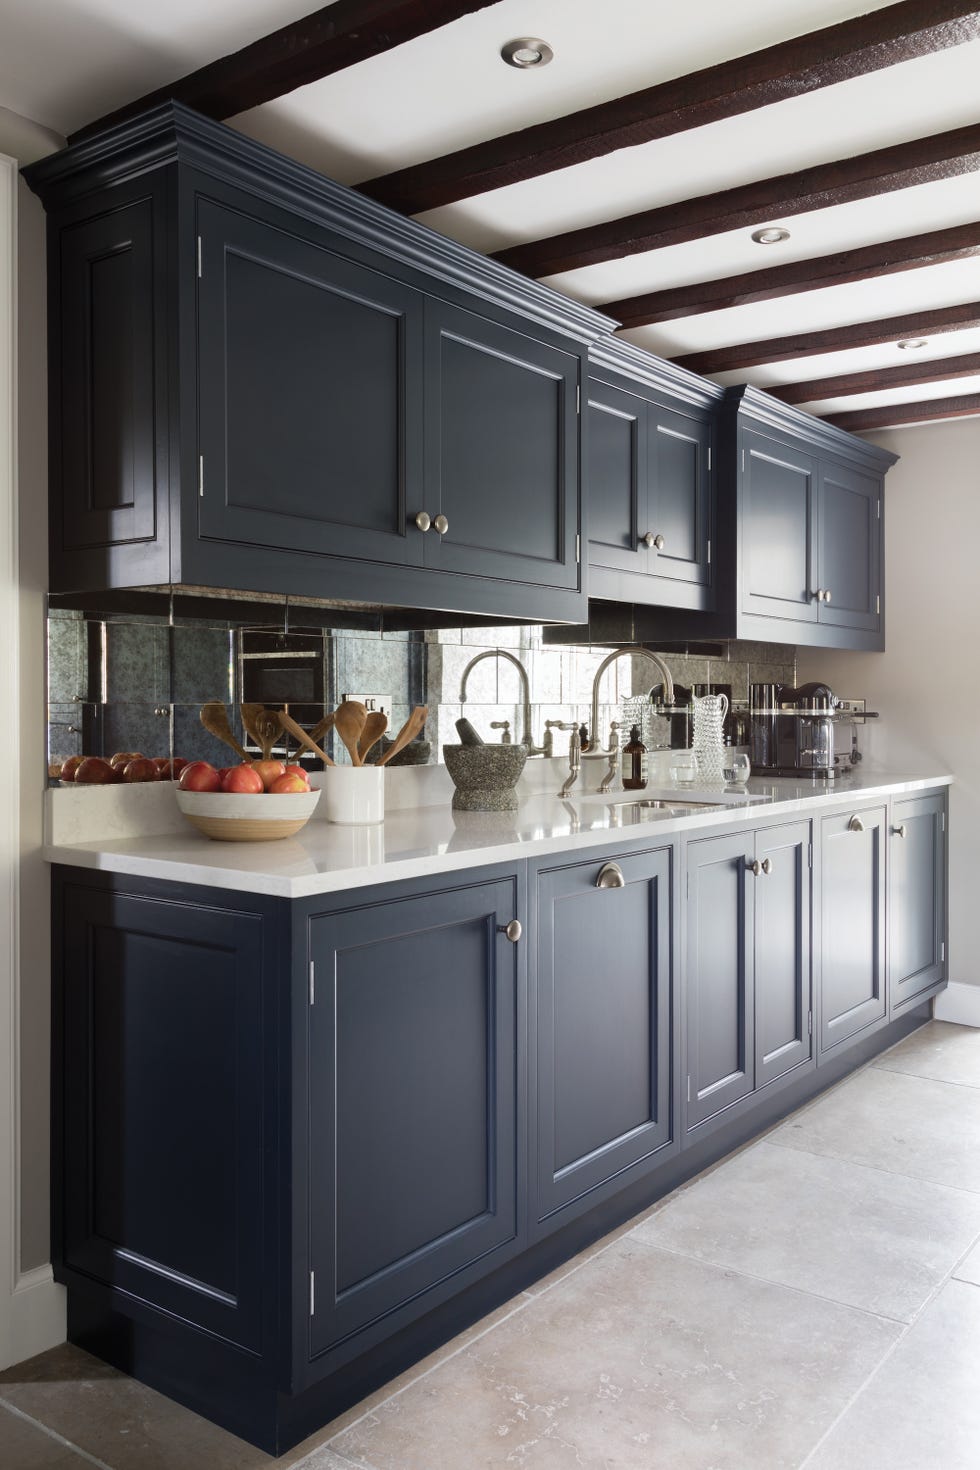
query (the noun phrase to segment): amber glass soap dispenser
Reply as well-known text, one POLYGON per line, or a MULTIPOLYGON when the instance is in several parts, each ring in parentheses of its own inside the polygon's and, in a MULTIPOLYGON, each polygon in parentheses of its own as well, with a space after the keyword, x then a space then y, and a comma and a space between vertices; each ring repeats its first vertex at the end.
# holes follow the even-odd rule
POLYGON ((635 724, 631 729, 629 741, 623 749, 622 758, 622 782, 624 790, 640 790, 646 787, 646 746, 641 742, 639 727, 635 724))

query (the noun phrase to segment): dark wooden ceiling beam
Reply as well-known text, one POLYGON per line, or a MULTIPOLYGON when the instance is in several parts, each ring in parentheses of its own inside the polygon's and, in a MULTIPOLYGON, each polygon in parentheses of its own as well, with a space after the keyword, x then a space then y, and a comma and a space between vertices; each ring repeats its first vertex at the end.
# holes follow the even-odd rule
POLYGON ((973 0, 906 0, 855 18, 553 120, 537 124, 365 182, 359 186, 369 197, 411 215, 503 187, 795 97, 976 38, 980 33, 980 11, 973 0))
POLYGON ((881 407, 850 411, 820 416, 827 422, 852 432, 856 432, 905 425, 930 420, 940 420, 980 414, 980 393, 903 403, 881 407))
POLYGON ((858 249, 640 295, 609 302, 597 308, 629 328, 671 320, 850 283, 902 271, 948 263, 980 254, 980 221, 945 230, 884 242, 858 249))
POLYGON ((875 369, 768 387, 766 392, 788 404, 800 404, 900 387, 914 386, 980 374, 980 351, 940 359, 912 362, 891 368, 875 369))
POLYGON ((493 258, 532 277, 541 278, 738 229, 752 227, 778 220, 976 171, 980 166, 980 123, 721 191, 673 203, 498 251, 493 258))
POLYGON ((491 5, 496 0, 339 0, 124 106, 96 120, 69 136, 70 144, 167 101, 177 100, 216 120, 230 117, 367 59, 491 5))
POLYGON ((923 310, 900 316, 850 324, 833 328, 688 353, 674 357, 673 361, 689 370, 706 376, 729 371, 741 371, 752 367, 839 351, 889 343, 905 338, 917 338, 980 327, 980 301, 972 301, 934 310, 923 310))

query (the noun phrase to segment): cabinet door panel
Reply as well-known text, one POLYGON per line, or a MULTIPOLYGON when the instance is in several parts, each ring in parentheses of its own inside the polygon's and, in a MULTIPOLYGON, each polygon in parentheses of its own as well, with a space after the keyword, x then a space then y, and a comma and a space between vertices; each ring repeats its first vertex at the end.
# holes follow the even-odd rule
POLYGON ((810 913, 811 909, 810 824, 799 823, 759 832, 756 847, 757 860, 771 863, 771 871, 751 881, 755 897, 755 982, 756 1084, 759 1088, 809 1059, 812 1053, 810 1009, 811 979, 810 913))
POLYGON ((203 275, 199 287, 200 451, 204 461, 199 520, 202 537, 318 554, 407 563, 421 560, 421 537, 408 523, 408 499, 420 493, 422 296, 408 287, 274 228, 208 202, 199 203, 203 275))
POLYGON ((664 549, 651 554, 651 571, 659 578, 706 585, 710 579, 708 556, 710 494, 708 459, 710 429, 708 423, 653 404, 651 408, 649 453, 650 459, 649 530, 664 537, 664 549))
POLYGON ((741 533, 742 581, 742 612, 759 615, 815 622, 818 607, 813 597, 811 536, 813 523, 814 465, 811 457, 750 431, 743 432, 743 489, 744 503, 741 533))
POLYGON ((943 980, 945 969, 944 957, 945 927, 944 795, 939 794, 893 802, 890 825, 888 923, 889 945, 889 999, 892 1010, 943 980))
POLYGON ((589 385, 589 468, 588 491, 589 565, 639 573, 648 572, 650 554, 639 538, 649 529, 645 523, 647 499, 647 444, 646 423, 649 406, 643 399, 596 380, 589 385))
POLYGON ((514 918, 515 884, 505 880, 315 919, 310 928, 318 991, 310 1018, 311 1262, 317 1285, 310 1349, 314 1355, 513 1239, 516 1234, 516 1054, 517 950, 496 928, 514 918))
POLYGON ((538 938, 533 1003, 536 1019, 536 1146, 537 1220, 544 1219, 657 1151, 670 1141, 670 893, 671 853, 669 849, 604 859, 618 863, 627 883, 620 889, 597 889, 595 880, 604 862, 594 861, 542 872, 538 884, 538 938))
POLYGON ((157 902, 68 884, 64 902, 63 1034, 65 1038, 64 1264, 253 1350, 259 1347, 264 1269, 263 1166, 271 1144, 263 1129, 263 1076, 268 1038, 263 1037, 261 917, 171 901, 157 902))
POLYGON ((61 531, 65 551, 152 539, 156 532, 157 366, 154 265, 154 198, 147 197, 64 231, 61 237, 61 347, 64 368, 58 379, 61 405, 60 488, 63 512, 61 531))
POLYGON ((688 1093, 687 1116, 688 1130, 754 1090, 754 1050, 752 1041, 754 924, 752 904, 746 890, 748 866, 754 853, 743 837, 724 837, 690 844, 687 851, 688 875, 686 992, 688 1093))
POLYGON ((434 530, 424 537, 424 564, 446 571, 569 589, 580 586, 575 537, 580 533, 577 394, 579 357, 436 300, 426 301, 426 509, 433 516, 440 511, 449 521, 444 536, 434 530))
POLYGON ((886 817, 885 808, 873 808, 823 819, 821 851, 821 1044, 825 1051, 884 1017, 886 1005, 884 965, 884 920, 885 876, 883 843, 886 817), (859 831, 852 828, 853 818, 861 824, 859 831))
POLYGON ((877 480, 846 467, 825 465, 820 468, 817 573, 818 586, 831 592, 831 601, 819 603, 818 620, 830 626, 875 630, 879 626, 878 597, 880 590, 880 540, 878 512, 880 488, 877 480))

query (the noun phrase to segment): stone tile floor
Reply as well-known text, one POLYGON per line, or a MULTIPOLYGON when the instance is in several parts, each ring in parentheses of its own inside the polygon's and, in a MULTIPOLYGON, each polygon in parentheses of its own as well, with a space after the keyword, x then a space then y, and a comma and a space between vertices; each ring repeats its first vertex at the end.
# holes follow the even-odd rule
POLYGON ((9 1470, 256 1470, 276 1464, 296 1470, 477 1470, 513 1466, 526 1470, 964 1470, 980 1467, 980 1031, 935 1022, 485 1319, 277 1462, 73 1347, 58 1348, 0 1375, 0 1468, 9 1470))

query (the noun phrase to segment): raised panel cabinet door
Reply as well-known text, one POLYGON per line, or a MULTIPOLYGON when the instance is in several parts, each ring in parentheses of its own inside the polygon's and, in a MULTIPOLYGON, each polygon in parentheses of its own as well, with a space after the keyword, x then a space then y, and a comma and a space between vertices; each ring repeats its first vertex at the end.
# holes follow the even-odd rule
POLYGON ((945 980, 945 796, 943 792, 893 801, 889 823, 888 864, 889 1005, 892 1011, 945 980))
POLYGON ((480 1261, 489 1272, 499 1251, 517 1236, 517 1050, 518 948, 499 930, 515 917, 516 881, 504 879, 313 918, 310 925, 316 996, 309 1010, 310 1263, 312 1275, 311 1357, 410 1303, 423 1314, 426 1291, 480 1261))
POLYGON ((318 555, 403 564, 419 564, 423 539, 412 521, 421 491, 422 295, 405 285, 265 223, 207 200, 198 200, 201 274, 198 286, 199 443, 200 459, 199 527, 202 538, 318 555))
POLYGON ((660 582, 676 581, 706 586, 710 581, 709 543, 711 532, 710 464, 711 430, 709 421, 652 403, 649 418, 649 530, 664 541, 661 549, 652 551, 650 570, 660 582))
POLYGON ((612 856, 540 871, 537 884, 537 938, 532 997, 535 1043, 535 1218, 540 1224, 652 1156, 671 1141, 671 849, 612 856), (623 887, 597 887, 598 876, 612 864, 620 871, 623 887))
POLYGON ((885 955, 885 851, 886 807, 871 807, 823 818, 821 839, 820 972, 821 1051, 826 1052, 886 1016, 885 955))
POLYGON ((816 621, 818 605, 815 595, 813 541, 816 467, 811 457, 786 444, 746 429, 742 432, 740 452, 742 484, 741 537, 741 611, 746 614, 811 622, 816 621))
POLYGON ((435 525, 424 537, 424 564, 443 571, 485 577, 500 581, 575 590, 582 584, 576 544, 580 532, 578 387, 581 361, 579 356, 440 301, 426 299, 425 511, 446 518, 443 533, 435 525))
POLYGON ((158 396, 164 389, 155 301, 155 215, 161 203, 148 188, 147 195, 92 219, 62 229, 58 235, 61 366, 53 385, 60 408, 60 427, 52 473, 61 510, 61 524, 52 524, 52 539, 63 553, 153 539, 156 533, 157 439, 165 439, 158 396))
POLYGON ((587 516, 590 566, 644 574, 649 571, 650 553, 642 539, 647 531, 647 417, 650 407, 645 399, 593 378, 589 383, 589 424, 587 516))
POLYGON ((812 1053, 811 976, 811 909, 810 824, 802 822, 759 831, 756 842, 756 857, 763 871, 751 880, 755 903, 755 1016, 756 1084, 757 1089, 810 1060, 812 1053))
POLYGON ((67 881, 63 891, 63 972, 56 980, 57 1032, 63 1039, 63 1111, 55 1132, 64 1139, 61 1186, 64 1265, 251 1351, 261 1348, 262 1301, 274 1284, 267 1279, 267 1226, 264 1207, 274 1144, 264 1121, 265 1077, 273 1041, 263 1029, 263 920, 260 916, 193 903, 123 895, 67 881))
POLYGON ((879 479, 846 466, 823 464, 819 467, 817 531, 816 582, 825 595, 818 605, 818 621, 829 626, 874 631, 880 626, 881 487, 879 479))
POLYGON ((754 894, 747 886, 756 882, 750 869, 754 858, 753 839, 739 834, 690 843, 687 848, 686 995, 687 1132, 755 1090, 753 950, 754 946, 754 894))

